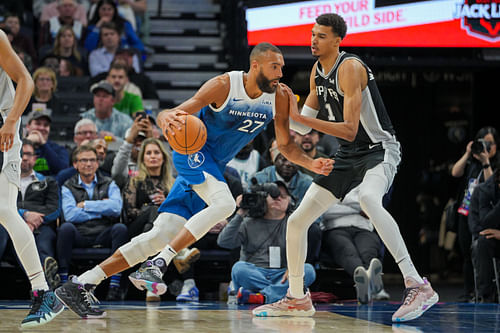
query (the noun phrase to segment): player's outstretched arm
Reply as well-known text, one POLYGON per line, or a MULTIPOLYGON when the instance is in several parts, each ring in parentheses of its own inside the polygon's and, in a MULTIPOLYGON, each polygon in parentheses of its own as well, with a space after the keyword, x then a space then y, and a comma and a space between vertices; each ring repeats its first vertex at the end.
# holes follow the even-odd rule
POLYGON ((331 159, 327 159, 323 158, 313 159, 306 154, 294 141, 290 136, 289 119, 289 108, 297 108, 295 96, 289 87, 281 83, 276 93, 276 104, 275 127, 275 131, 278 148, 283 155, 290 161, 294 163, 302 166, 318 174, 328 175, 332 170, 334 161, 331 159))
POLYGON ((0 129, 0 151, 7 151, 12 147, 14 135, 16 134, 16 122, 18 121, 25 109, 33 92, 34 86, 32 79, 29 73, 22 62, 12 48, 10 43, 4 32, 0 30, 0 67, 6 72, 9 77, 17 83, 16 91, 12 108, 3 125, 0 129))
POLYGON ((167 109, 160 112, 157 118, 157 122, 160 127, 168 132, 174 133, 172 129, 176 128, 180 129, 185 120, 181 116, 188 114, 194 114, 207 105, 211 105, 217 108, 223 104, 229 94, 230 86, 229 76, 224 74, 213 78, 204 83, 200 89, 195 94, 195 95, 178 106, 172 109, 167 109))

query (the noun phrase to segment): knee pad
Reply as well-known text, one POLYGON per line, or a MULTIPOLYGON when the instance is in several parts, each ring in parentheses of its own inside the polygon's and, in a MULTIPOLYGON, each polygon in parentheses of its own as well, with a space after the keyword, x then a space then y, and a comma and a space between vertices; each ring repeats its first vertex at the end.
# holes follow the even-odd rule
POLYGON ((145 260, 149 257, 158 253, 173 239, 184 226, 186 220, 181 216, 169 213, 161 213, 153 223, 153 228, 149 231, 141 234, 135 237, 128 243, 120 247, 119 249, 125 259, 130 266, 132 266, 145 260))

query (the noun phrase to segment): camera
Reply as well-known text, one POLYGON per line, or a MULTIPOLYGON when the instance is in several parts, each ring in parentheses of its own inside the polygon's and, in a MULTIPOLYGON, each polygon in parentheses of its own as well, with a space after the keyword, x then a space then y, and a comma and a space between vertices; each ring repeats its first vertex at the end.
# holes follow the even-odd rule
POLYGON ((264 216, 267 210, 267 203, 266 199, 268 194, 274 199, 280 196, 280 191, 278 185, 274 183, 270 183, 258 184, 256 178, 251 179, 252 184, 248 193, 243 194, 241 203, 240 207, 244 209, 248 209, 248 216, 256 218, 264 216))
POLYGON ((471 150, 472 154, 478 155, 485 151, 489 153, 491 148, 491 142, 487 141, 483 139, 478 139, 474 140, 471 146, 471 150))

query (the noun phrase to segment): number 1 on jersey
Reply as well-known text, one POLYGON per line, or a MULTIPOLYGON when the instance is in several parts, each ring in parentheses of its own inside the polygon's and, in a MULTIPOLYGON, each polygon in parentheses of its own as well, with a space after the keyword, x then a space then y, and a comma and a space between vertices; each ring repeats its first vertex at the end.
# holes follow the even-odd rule
POLYGON ((328 120, 331 121, 335 121, 336 119, 333 113, 333 111, 331 105, 328 103, 326 103, 325 106, 328 112, 328 120))

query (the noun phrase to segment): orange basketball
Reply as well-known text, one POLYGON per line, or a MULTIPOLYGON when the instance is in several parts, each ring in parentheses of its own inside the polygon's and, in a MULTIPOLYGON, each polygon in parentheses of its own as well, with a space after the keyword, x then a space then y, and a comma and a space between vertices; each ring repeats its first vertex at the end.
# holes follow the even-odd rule
POLYGON ((174 129, 175 135, 170 135, 171 132, 167 133, 163 132, 171 147, 178 153, 186 155, 192 154, 198 152, 203 147, 206 142, 207 136, 206 128, 203 122, 198 118, 192 115, 183 116, 185 121, 180 130, 174 129))

